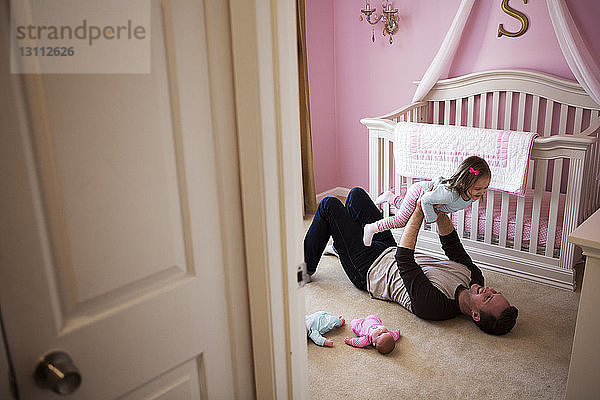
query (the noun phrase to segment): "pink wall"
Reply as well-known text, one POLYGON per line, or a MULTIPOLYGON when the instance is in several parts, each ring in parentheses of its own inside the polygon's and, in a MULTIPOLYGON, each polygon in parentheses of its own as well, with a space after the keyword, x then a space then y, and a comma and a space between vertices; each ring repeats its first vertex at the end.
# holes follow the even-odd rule
POLYGON ((313 146, 313 159, 317 194, 339 185, 339 170, 337 166, 338 155, 336 143, 335 92, 335 79, 333 25, 334 0, 307 0, 305 9, 309 82, 309 90, 311 114, 311 126, 313 146))
MULTIPOLYGON (((398 9, 401 18, 399 31, 394 37, 392 46, 381 34, 381 24, 377 25, 375 32, 376 42, 371 41, 371 26, 359 21, 360 9, 364 7, 364 0, 306 0, 308 53, 314 161, 317 193, 336 187, 368 186, 368 137, 366 128, 358 122, 361 118, 380 115, 410 103, 416 87, 412 82, 421 78, 436 54, 458 8, 461 0, 423 1, 393 0, 392 4, 398 9)), ((500 10, 501 1, 477 1, 472 11, 455 58, 449 70, 449 76, 456 76, 471 72, 497 68, 521 68, 538 70, 570 79, 574 79, 558 45, 547 9, 546 0, 533 0, 524 5, 521 1, 512 0, 510 5, 528 16, 530 29, 518 38, 497 37, 498 24, 502 23, 509 32, 518 30, 520 23, 500 10)), ((596 22, 600 16, 600 3, 596 0, 568 0, 567 4, 590 50, 600 62, 600 25, 596 22)), ((371 1, 371 5, 381 7, 379 1, 371 1)))

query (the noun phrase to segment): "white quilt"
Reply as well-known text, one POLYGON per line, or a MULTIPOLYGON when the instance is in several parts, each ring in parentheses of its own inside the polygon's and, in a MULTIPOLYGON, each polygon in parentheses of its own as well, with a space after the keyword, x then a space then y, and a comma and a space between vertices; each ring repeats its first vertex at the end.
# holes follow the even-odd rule
POLYGON ((449 177, 453 174, 462 160, 473 154, 486 160, 492 173, 490 188, 523 196, 525 191, 530 155, 536 133, 476 128, 460 126, 428 124, 408 122, 399 122, 395 128, 394 154, 396 173, 409 177, 425 179, 433 179, 440 176, 449 177))

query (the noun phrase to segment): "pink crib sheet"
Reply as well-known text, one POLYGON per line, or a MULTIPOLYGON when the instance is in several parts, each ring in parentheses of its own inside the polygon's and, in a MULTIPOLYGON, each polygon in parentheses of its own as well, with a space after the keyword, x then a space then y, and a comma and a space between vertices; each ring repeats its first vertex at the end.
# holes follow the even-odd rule
MULTIPOLYGON (((538 245, 545 245, 547 241, 550 203, 551 192, 543 191, 542 196, 538 233, 538 245)), ((524 222, 523 227, 522 241, 527 244, 531 238, 532 214, 534 195, 533 189, 527 189, 525 196, 525 202, 523 218, 524 222)), ((517 203, 515 195, 511 197, 508 213, 508 220, 507 235, 510 240, 514 240, 516 231, 516 215, 517 203)), ((492 234, 499 237, 501 224, 501 207, 502 203, 501 196, 498 192, 494 199, 492 234)), ((565 194, 559 194, 559 205, 554 247, 559 248, 561 243, 565 198, 565 194)), ((479 209, 478 234, 483 236, 485 232, 486 216, 486 210, 487 200, 483 199, 479 204, 479 209)), ((465 211, 465 231, 471 232, 471 220, 472 208, 470 205, 465 211)), ((453 213, 452 218, 453 223, 456 227, 458 220, 458 213, 453 213)), ((487 196, 494 194, 490 191, 487 196)))

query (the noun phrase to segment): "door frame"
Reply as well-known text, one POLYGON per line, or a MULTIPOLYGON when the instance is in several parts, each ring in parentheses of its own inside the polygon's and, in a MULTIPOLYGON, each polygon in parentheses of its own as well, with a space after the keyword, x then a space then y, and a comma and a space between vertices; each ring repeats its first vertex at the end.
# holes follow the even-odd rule
POLYGON ((302 243, 303 234, 301 176, 296 17, 295 1, 290 0, 229 0, 230 8, 237 126, 245 244, 256 395, 259 399, 307 399, 307 355, 304 322, 304 292, 296 283, 296 269, 303 260, 302 243))

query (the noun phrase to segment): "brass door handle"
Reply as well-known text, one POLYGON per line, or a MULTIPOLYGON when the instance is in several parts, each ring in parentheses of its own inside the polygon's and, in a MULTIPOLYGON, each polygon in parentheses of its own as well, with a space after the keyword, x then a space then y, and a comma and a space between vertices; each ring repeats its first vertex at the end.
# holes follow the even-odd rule
POLYGON ((37 366, 35 373, 35 379, 36 383, 39 387, 51 390, 58 394, 65 395, 70 394, 77 390, 81 384, 82 378, 77 368, 74 364, 71 358, 67 353, 60 351, 56 351, 48 354, 41 358, 37 366))

